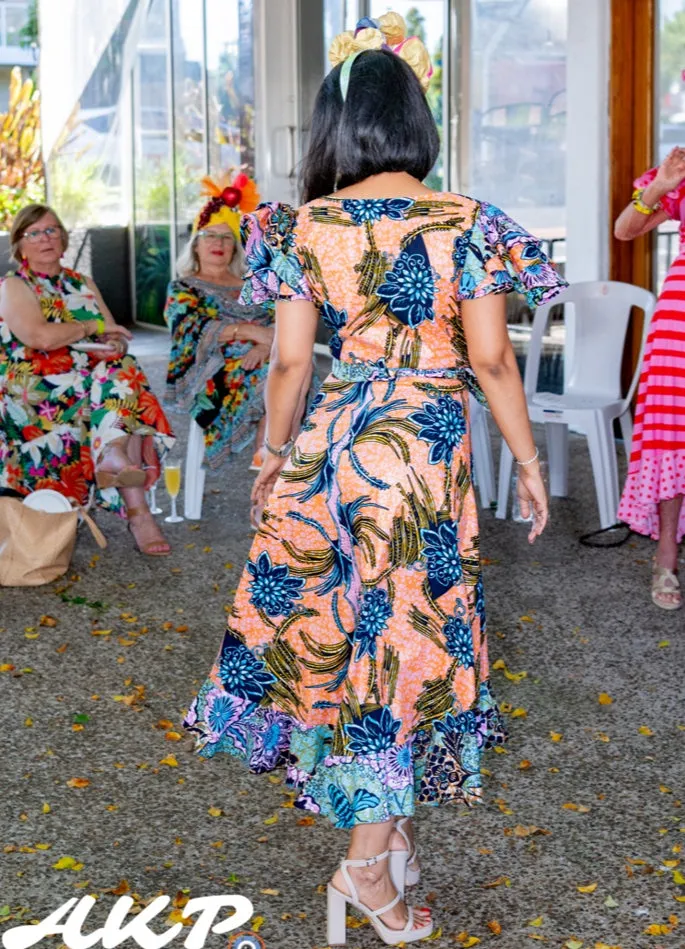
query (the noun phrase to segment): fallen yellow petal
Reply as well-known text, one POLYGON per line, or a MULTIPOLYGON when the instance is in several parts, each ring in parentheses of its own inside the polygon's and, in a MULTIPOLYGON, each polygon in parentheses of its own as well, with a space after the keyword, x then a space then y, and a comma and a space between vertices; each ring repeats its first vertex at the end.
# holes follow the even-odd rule
POLYGON ((161 760, 159 764, 165 765, 171 767, 178 767, 178 762, 176 758, 172 753, 161 760))
POLYGON ((257 933, 261 929, 265 922, 265 918, 261 916, 258 916, 253 918, 252 925, 252 931, 257 933))
POLYGON ((639 734, 646 736, 653 736, 654 732, 650 728, 646 726, 640 726, 638 729, 639 734))
POLYGON ((550 737, 553 742, 558 742, 562 741, 563 737, 563 734, 552 731, 549 733, 550 737))
POLYGON ((83 778, 70 778, 66 783, 68 787, 75 788, 84 788, 90 785, 90 780, 83 778))
POLYGON ((539 916, 531 921, 527 924, 532 927, 542 927, 544 920, 544 916, 539 916))
POLYGON ((685 885, 685 877, 681 871, 677 870, 673 874, 673 880, 674 884, 679 885, 685 885))
POLYGON ((272 825, 278 822, 278 816, 279 815, 275 814, 270 817, 264 820, 263 823, 266 825, 272 825))
POLYGON ((581 885, 577 886, 577 890, 581 893, 588 894, 594 893, 598 886, 597 882, 591 884, 585 885, 581 885))
POLYGON ((497 920, 493 920, 486 923, 487 926, 494 935, 500 935, 502 931, 502 926, 497 920))
POLYGON ((613 698, 604 692, 599 694, 599 704, 604 705, 609 705, 613 703, 613 698))
POLYGON ((221 817, 224 813, 222 809, 217 807, 209 807, 208 810, 208 814, 213 817, 221 817))

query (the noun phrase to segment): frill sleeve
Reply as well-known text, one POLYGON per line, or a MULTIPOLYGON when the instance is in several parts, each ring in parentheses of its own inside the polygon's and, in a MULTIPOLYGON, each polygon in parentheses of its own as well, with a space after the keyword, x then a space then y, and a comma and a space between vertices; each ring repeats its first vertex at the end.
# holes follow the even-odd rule
MULTIPOLYGON (((677 221, 681 221, 681 204, 685 199, 685 186, 681 184, 680 186, 662 197, 659 203, 664 212, 672 219, 677 221)), ((643 189, 653 182, 659 169, 655 167, 645 172, 633 182, 636 189, 643 189)))
POLYGON ((474 300, 491 293, 517 292, 525 296, 530 307, 545 303, 568 285, 558 273, 543 251, 539 241, 496 207, 483 203, 478 208, 472 226, 462 235, 455 239, 453 251, 454 271, 453 279, 458 300, 474 300))
POLYGON ((245 305, 262 305, 272 303, 277 300, 301 300, 312 301, 313 297, 296 250, 296 232, 298 212, 289 205, 276 203, 260 205, 254 213, 244 215, 241 221, 241 239, 246 258, 247 270, 240 302, 245 305))

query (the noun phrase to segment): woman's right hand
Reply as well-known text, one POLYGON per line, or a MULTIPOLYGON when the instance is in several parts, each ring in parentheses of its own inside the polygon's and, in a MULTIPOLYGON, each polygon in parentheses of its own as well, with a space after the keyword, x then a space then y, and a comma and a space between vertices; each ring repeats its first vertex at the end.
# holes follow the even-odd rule
POLYGON ((685 148, 676 147, 669 153, 659 167, 655 179, 655 183, 663 193, 667 193, 677 188, 685 178, 685 148))
POLYGON ((548 498, 539 463, 518 467, 518 475, 517 492, 522 516, 526 519, 533 518, 528 540, 531 545, 544 530, 548 520, 548 498))

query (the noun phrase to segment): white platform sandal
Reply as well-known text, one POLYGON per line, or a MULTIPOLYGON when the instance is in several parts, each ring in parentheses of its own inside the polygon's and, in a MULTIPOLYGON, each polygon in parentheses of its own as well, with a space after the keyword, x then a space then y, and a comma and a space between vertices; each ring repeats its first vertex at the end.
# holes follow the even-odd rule
POLYGON ((659 608, 670 611, 679 609, 682 605, 682 598, 679 580, 674 572, 654 562, 653 566, 651 595, 653 603, 659 608))
MULTIPOLYGON (((407 922, 402 930, 391 929, 379 918, 396 906, 403 899, 399 891, 391 902, 379 909, 373 910, 361 903, 356 887, 351 878, 348 869, 374 866, 381 861, 390 857, 390 851, 386 851, 379 855, 365 860, 343 860, 339 866, 350 894, 345 894, 329 883, 327 889, 327 942, 329 946, 347 945, 346 920, 347 906, 350 905, 366 916, 378 936, 385 945, 396 946, 407 943, 414 943, 431 935, 434 927, 433 920, 421 927, 414 929, 414 909, 407 906, 407 922)), ((407 852, 399 851, 405 862, 407 852)))
POLYGON ((420 868, 413 868, 409 865, 414 863, 417 857, 417 849, 415 845, 411 847, 409 837, 403 826, 411 819, 407 817, 402 817, 395 824, 395 829, 402 837, 406 845, 406 850, 390 851, 390 874, 397 890, 404 896, 405 888, 415 886, 420 882, 420 868))

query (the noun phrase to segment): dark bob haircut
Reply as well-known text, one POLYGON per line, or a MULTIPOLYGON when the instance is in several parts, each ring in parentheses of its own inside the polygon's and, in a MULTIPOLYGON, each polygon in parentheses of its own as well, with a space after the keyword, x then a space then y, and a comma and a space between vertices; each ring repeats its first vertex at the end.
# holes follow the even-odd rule
POLYGON ((420 83, 410 66, 390 50, 364 50, 353 63, 347 97, 343 103, 340 85, 341 65, 336 66, 326 77, 318 93, 313 113, 309 147, 302 169, 303 200, 308 202, 383 172, 406 172, 421 181, 427 176, 437 160, 440 149, 439 134, 420 83))

